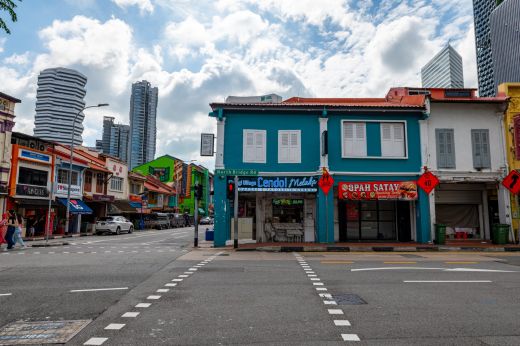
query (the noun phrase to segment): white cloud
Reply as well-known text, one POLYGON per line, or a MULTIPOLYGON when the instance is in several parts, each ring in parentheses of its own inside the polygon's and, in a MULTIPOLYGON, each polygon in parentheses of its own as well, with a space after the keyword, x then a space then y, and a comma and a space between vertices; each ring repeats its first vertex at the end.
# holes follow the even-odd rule
POLYGON ((140 10, 141 14, 142 14, 146 13, 144 12, 153 13, 154 9, 154 7, 151 2, 150 0, 112 0, 116 5, 122 8, 125 8, 131 6, 137 6, 140 10))
POLYGON ((4 46, 7 39, 5 37, 1 38, 3 37, 0 37, 0 52, 1 54, 4 50, 4 46))
POLYGON ((26 52, 22 54, 14 54, 10 56, 3 59, 4 64, 17 65, 25 65, 29 63, 29 52, 26 52))

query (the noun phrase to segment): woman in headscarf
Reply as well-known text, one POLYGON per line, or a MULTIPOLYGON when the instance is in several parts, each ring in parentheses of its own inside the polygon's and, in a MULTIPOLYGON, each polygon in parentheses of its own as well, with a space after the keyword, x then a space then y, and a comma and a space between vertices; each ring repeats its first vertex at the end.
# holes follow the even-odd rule
POLYGON ((7 230, 7 215, 5 212, 2 216, 2 218, 0 221, 0 246, 5 243, 7 244, 7 242, 5 238, 7 230))

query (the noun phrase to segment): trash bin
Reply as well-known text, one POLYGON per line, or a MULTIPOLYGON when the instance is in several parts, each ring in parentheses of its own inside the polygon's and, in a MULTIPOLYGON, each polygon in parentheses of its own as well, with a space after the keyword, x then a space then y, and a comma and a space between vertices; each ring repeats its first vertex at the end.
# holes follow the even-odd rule
POLYGON ((435 244, 442 245, 446 244, 445 243, 446 237, 446 225, 444 224, 435 224, 435 244))
POLYGON ((492 239, 494 244, 498 244, 502 245, 507 244, 508 240, 509 228, 510 226, 506 224, 493 224, 492 231, 493 229, 492 239))
POLYGON ((206 229, 205 234, 205 240, 208 241, 213 241, 214 239, 214 231, 213 229, 209 230, 211 229, 206 229))

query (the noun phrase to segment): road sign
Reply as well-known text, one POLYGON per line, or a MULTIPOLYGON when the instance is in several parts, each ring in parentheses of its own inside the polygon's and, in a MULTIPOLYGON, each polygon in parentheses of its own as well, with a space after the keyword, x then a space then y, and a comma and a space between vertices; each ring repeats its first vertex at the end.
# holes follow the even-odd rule
POLYGON ((509 174, 502 182, 503 186, 505 186, 511 193, 517 195, 520 191, 520 174, 517 170, 512 170, 509 174))
POLYGON ((254 169, 216 169, 215 171, 215 175, 224 176, 257 176, 258 174, 258 170, 254 169))
POLYGON ((200 155, 203 156, 213 156, 214 154, 214 134, 206 133, 202 133, 201 136, 201 140, 200 155))
POLYGON ((432 173, 428 171, 425 172, 425 173, 421 175, 417 181, 417 185, 423 189, 427 194, 430 194, 433 189, 439 184, 439 179, 432 173))
POLYGON ((334 183, 334 179, 330 175, 326 169, 324 169, 323 172, 322 177, 319 179, 318 184, 321 189, 326 196, 333 185, 334 183))

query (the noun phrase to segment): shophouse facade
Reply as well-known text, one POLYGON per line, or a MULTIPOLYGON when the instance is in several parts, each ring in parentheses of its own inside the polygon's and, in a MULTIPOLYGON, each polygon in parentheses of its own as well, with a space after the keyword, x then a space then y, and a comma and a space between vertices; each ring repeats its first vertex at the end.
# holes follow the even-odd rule
POLYGON ((25 220, 22 226, 23 235, 26 236, 27 227, 34 227, 34 236, 44 236, 48 228, 51 235, 54 230, 56 214, 56 205, 52 192, 53 186, 52 182, 54 178, 55 156, 53 152, 53 144, 47 141, 21 133, 13 132, 11 138, 11 166, 8 186, 9 196, 6 205, 6 210, 13 210, 25 220))
MULTIPOLYGON (((509 98, 509 102, 507 110, 504 117, 505 149, 505 153, 507 157, 508 170, 520 170, 520 83, 505 83, 498 86, 498 96, 505 96, 509 98)), ((520 226, 520 201, 518 195, 511 194, 510 202, 511 204, 512 227, 515 234, 515 240, 518 241, 520 234, 519 230, 520 226)))
POLYGON ((438 177, 440 183, 430 195, 430 220, 433 239, 433 224, 446 224, 448 238, 456 238, 474 240, 490 240, 493 223, 511 224, 510 192, 500 183, 508 173, 505 149, 504 126, 504 112, 507 107, 507 100, 505 96, 493 97, 476 97, 476 89, 434 89, 395 88, 390 90, 389 95, 398 96, 420 93, 426 93, 431 101, 430 117, 421 124, 422 149, 423 165, 438 177))
MULTIPOLYGON (((293 98, 281 103, 212 103, 210 116, 217 119, 217 138, 216 169, 233 169, 256 170, 259 175, 252 177, 239 177, 238 187, 239 195, 239 238, 260 242, 275 241, 335 242, 344 241, 411 241, 426 242, 430 240, 428 196, 417 189, 415 182, 421 173, 420 122, 428 117, 428 100, 423 94, 392 99, 311 99, 293 98), (327 169, 336 181, 327 196, 317 186, 323 168, 327 169)), ((226 188, 233 176, 215 177, 214 186, 215 220, 215 246, 222 246, 232 238, 231 225, 232 203, 226 199, 226 188)))
POLYGON ((12 130, 15 124, 14 120, 15 116, 15 105, 21 102, 20 100, 9 95, 0 92, 0 212, 3 214, 6 210, 6 205, 9 194, 8 185, 9 187, 9 178, 11 167, 11 155, 12 151, 11 144, 11 140, 12 130))

